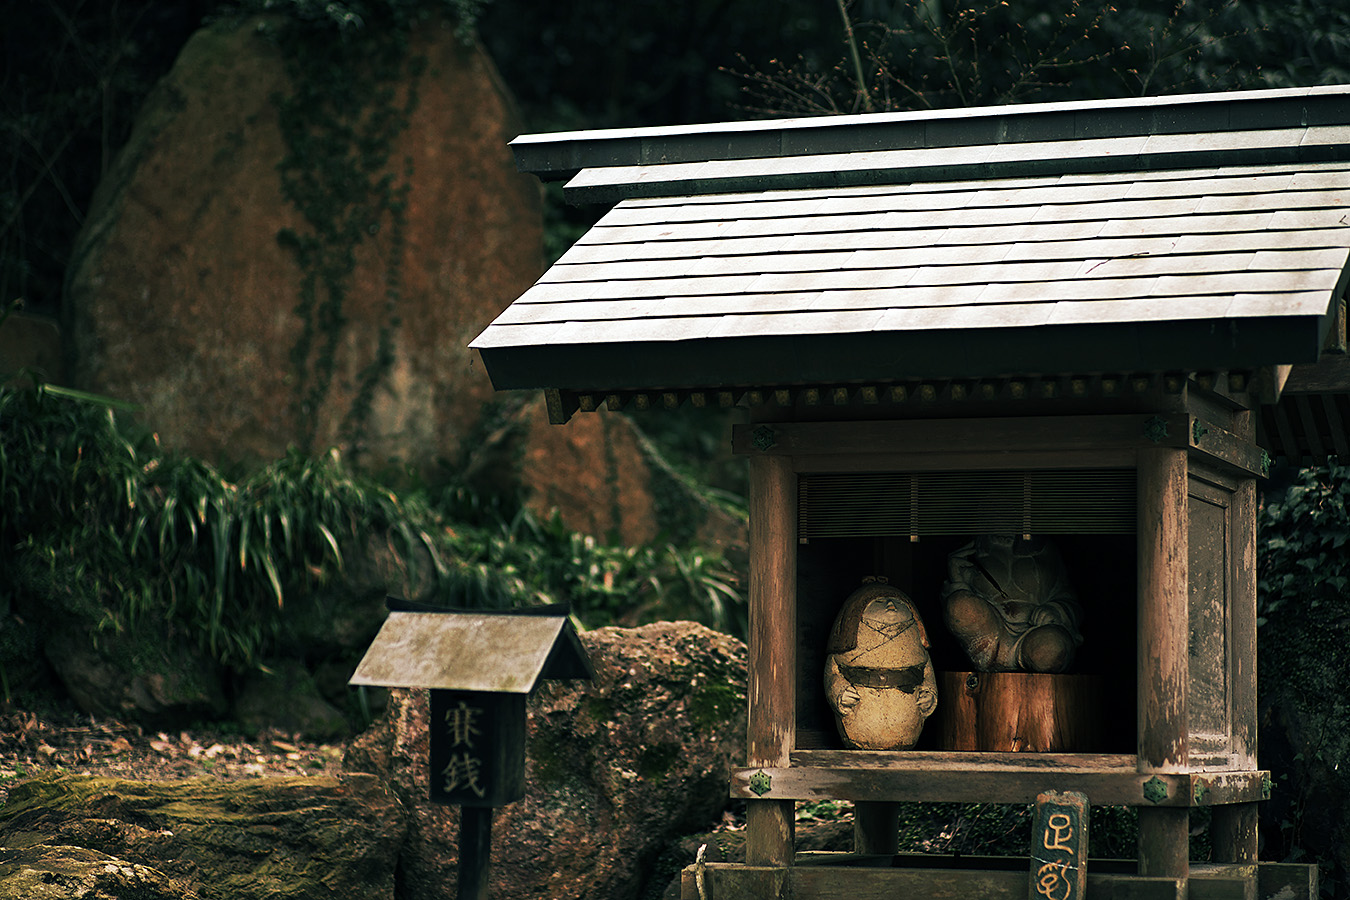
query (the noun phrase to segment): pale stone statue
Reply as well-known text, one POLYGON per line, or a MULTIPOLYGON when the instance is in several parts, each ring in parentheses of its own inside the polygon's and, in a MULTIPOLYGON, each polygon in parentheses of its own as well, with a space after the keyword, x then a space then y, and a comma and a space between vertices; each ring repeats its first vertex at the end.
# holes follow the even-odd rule
POLYGON ((1082 639, 1078 626, 1080 608, 1056 548, 1043 539, 1003 535, 983 535, 949 555, 949 576, 943 590, 945 623, 964 648, 976 670, 991 672, 1018 671, 1056 673, 1067 670, 1082 639))
POLYGON ((849 748, 872 750, 897 750, 913 748, 926 721, 937 707, 936 681, 929 656, 927 633, 914 605, 902 591, 884 584, 884 579, 869 579, 848 597, 836 619, 831 634, 824 678, 827 700, 835 712, 840 735, 849 748))

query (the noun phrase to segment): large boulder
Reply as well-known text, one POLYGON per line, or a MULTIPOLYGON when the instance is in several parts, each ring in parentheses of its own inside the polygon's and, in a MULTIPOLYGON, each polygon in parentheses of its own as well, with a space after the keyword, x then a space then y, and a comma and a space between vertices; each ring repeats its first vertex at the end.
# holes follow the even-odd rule
POLYGON ((155 783, 76 775, 48 775, 14 785, 0 813, 0 893, 37 883, 66 885, 67 893, 16 894, 12 896, 119 900, 155 900, 198 895, 205 900, 345 900, 352 897, 393 900, 395 863, 405 835, 406 819, 400 803, 378 779, 367 776, 259 779, 231 782, 208 779, 155 783))
POLYGON ((43 648, 50 667, 72 701, 83 711, 98 716, 139 722, 152 727, 169 727, 183 722, 220 719, 229 706, 225 694, 223 668, 186 641, 172 645, 161 627, 154 623, 101 635, 97 641, 90 639, 91 623, 67 613, 63 622, 50 623, 43 648))
MULTIPOLYGON (((71 255, 66 294, 65 352, 73 385, 137 403, 164 446, 222 463, 271 461, 293 446, 342 449, 346 458, 378 471, 411 469, 427 478, 466 474, 479 488, 525 494, 540 514, 558 508, 572 529, 637 545, 661 534, 737 543, 743 527, 681 490, 645 448, 628 418, 616 414, 578 415, 567 426, 549 426, 537 393, 496 394, 467 343, 543 272, 541 192, 535 178, 516 172, 507 143, 520 129, 491 62, 479 47, 466 47, 451 30, 428 25, 413 35, 406 72, 387 104, 394 110, 416 97, 380 171, 408 189, 402 212, 372 221, 354 245, 341 311, 331 308, 332 291, 305 295, 307 272, 298 242, 315 236, 316 227, 287 199, 282 172, 291 153, 276 100, 297 90, 281 52, 256 21, 238 28, 211 27, 194 35, 139 113, 132 135, 100 185, 71 255)), ((334 206, 333 216, 355 216, 336 187, 317 207, 334 206)))
MULTIPOLYGON (((374 216, 350 249, 352 266, 340 312, 322 285, 305 310, 306 261, 295 245, 318 229, 286 196, 280 171, 290 152, 275 99, 296 92, 281 52, 257 20, 234 29, 215 26, 194 34, 138 116, 134 131, 97 192, 71 256, 67 295, 72 376, 78 386, 136 402, 165 445, 216 460, 271 460, 293 445, 340 446, 379 465, 394 458, 426 469, 442 458, 454 459, 493 389, 466 345, 497 313, 531 284, 542 270, 541 195, 535 179, 516 172, 506 143, 518 133, 510 102, 487 55, 431 23, 414 34, 407 56, 425 64, 407 66, 385 108, 409 113, 372 182, 386 174, 406 190, 406 203, 396 215, 374 216), (350 432, 364 372, 380 371, 367 424, 356 439, 350 432)), ((357 215, 356 203, 335 195, 326 201, 333 217, 357 215)), ((322 160, 313 160, 310 175, 322 179, 322 160)))
MULTIPOLYGON (((497 812, 492 835, 491 888, 494 896, 556 900, 599 896, 611 900, 641 897, 653 878, 656 860, 678 837, 709 828, 728 803, 729 768, 742 758, 745 721, 745 648, 740 641, 690 622, 652 624, 634 629, 605 628, 581 635, 597 675, 593 682, 549 682, 528 702, 526 798, 497 812)), ((399 900, 453 898, 456 891, 458 809, 429 803, 427 700, 425 692, 397 691, 384 718, 354 743, 348 754, 347 768, 378 773, 391 781, 410 808, 410 839, 400 859, 399 900)))

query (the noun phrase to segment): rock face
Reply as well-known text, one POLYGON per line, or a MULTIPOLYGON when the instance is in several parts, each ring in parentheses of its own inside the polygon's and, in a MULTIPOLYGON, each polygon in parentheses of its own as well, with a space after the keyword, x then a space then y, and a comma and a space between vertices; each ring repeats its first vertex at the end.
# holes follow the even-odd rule
POLYGON ((66 622, 52 625, 43 647, 49 664, 78 708, 91 714, 161 726, 186 720, 220 718, 228 709, 221 667, 183 643, 169 650, 126 632, 115 633, 99 643, 90 640, 87 623, 66 614, 66 622))
POLYGON ((176 900, 200 900, 197 893, 152 868, 79 847, 39 845, 0 848, 0 900, 176 900))
POLYGON ((264 779, 228 783, 205 779, 178 782, 152 783, 72 775, 42 777, 13 786, 0 818, 0 898, 41 897, 93 900, 160 900, 164 898, 244 900, 284 897, 294 900, 335 900, 353 897, 393 900, 393 866, 404 837, 406 821, 397 799, 373 777, 264 779))
MULTIPOLYGON (((416 94, 406 125, 392 142, 383 170, 408 191, 397 222, 387 213, 370 222, 354 245, 341 311, 322 287, 306 302, 306 268, 296 242, 314 237, 316 229, 286 197, 280 168, 290 153, 275 97, 295 91, 280 51, 253 23, 235 30, 205 29, 193 37, 139 114, 135 129, 98 191, 72 254, 66 294, 65 371, 75 386, 141 404, 141 417, 167 447, 224 463, 270 461, 294 446, 341 447, 345 457, 373 469, 405 465, 434 480, 447 463, 502 491, 523 488, 536 512, 560 508, 569 528, 635 545, 672 530, 658 465, 648 460, 628 419, 615 414, 577 416, 568 426, 549 426, 537 394, 496 395, 467 343, 543 272, 541 192, 535 178, 516 172, 507 143, 520 132, 491 62, 479 48, 465 48, 450 30, 428 26, 414 37, 408 56, 426 65, 396 85, 391 109, 416 94), (364 425, 354 425, 364 381, 378 371, 364 425)), ((714 516, 712 540, 742 541, 743 526, 714 516)), ((355 216, 351 204, 334 215, 355 216)))
POLYGON ((207 28, 194 36, 144 107, 131 138, 97 193, 72 256, 67 295, 72 376, 79 386, 142 404, 145 418, 168 446, 214 459, 269 460, 308 440, 307 414, 315 415, 314 446, 344 445, 380 464, 391 457, 423 466, 455 456, 492 388, 466 345, 488 321, 534 281, 542 269, 540 194, 535 181, 515 171, 506 143, 519 132, 493 66, 480 49, 463 47, 451 30, 428 26, 415 36, 408 56, 425 61, 423 70, 398 84, 392 107, 417 92, 406 126, 392 141, 384 171, 408 189, 399 227, 388 217, 371 222, 351 251, 353 265, 336 331, 323 321, 331 295, 320 289, 309 314, 301 311, 304 268, 283 234, 310 237, 316 232, 284 195, 278 166, 289 153, 273 95, 287 96, 294 89, 278 47, 261 36, 256 21, 233 31, 207 28), (370 365, 383 366, 365 434, 354 448, 343 428, 370 365), (327 380, 318 370, 329 333, 335 334, 331 378, 316 410, 303 408, 311 388, 327 380), (379 362, 381 326, 388 326, 388 365, 379 362), (292 357, 306 339, 311 353, 302 365, 292 357))
POLYGON ((540 395, 515 394, 496 405, 496 422, 469 454, 464 476, 483 494, 523 495, 529 507, 543 518, 556 508, 571 529, 600 537, 616 536, 626 545, 646 544, 662 536, 680 543, 692 539, 704 546, 714 546, 731 556, 745 551, 746 523, 715 506, 674 473, 643 434, 640 425, 624 415, 607 411, 577 414, 565 426, 549 425, 544 401, 540 395))
MULTIPOLYGON (((727 803, 728 768, 742 759, 745 721, 745 649, 739 641, 692 623, 659 623, 635 629, 606 628, 581 635, 597 675, 593 683, 548 682, 529 703, 525 799, 498 811, 493 826, 491 888, 494 897, 554 899, 592 897, 620 900, 641 897, 658 856, 679 836, 706 829, 727 803)), ((346 765, 352 770, 378 772, 391 781, 410 808, 410 839, 400 859, 399 900, 430 900, 455 897, 458 809, 429 803, 426 693, 397 691, 385 718, 352 746, 346 765)))

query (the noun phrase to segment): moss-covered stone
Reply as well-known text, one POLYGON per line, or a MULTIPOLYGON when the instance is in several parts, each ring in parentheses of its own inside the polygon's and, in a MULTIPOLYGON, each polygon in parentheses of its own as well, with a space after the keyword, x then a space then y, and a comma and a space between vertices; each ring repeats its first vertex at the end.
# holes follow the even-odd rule
POLYGON ((0 847, 0 900, 142 900, 198 900, 199 894, 155 869, 80 847, 34 845, 22 847, 0 847))
MULTIPOLYGON (((152 887, 160 882, 146 873, 151 870, 190 893, 144 894, 144 898, 199 896, 204 900, 332 900, 349 897, 393 899, 396 862, 406 831, 406 820, 399 802, 379 780, 369 776, 263 779, 231 783, 209 779, 155 783, 76 775, 49 775, 14 785, 0 814, 0 846, 11 848, 46 848, 42 859, 65 860, 71 856, 54 848, 76 847, 108 857, 107 865, 126 868, 130 885, 136 876, 152 887)), ((30 861, 18 860, 1 880, 28 878, 27 871, 44 871, 30 861)), ((109 899, 142 900, 139 895, 124 892, 105 894, 109 899)), ((97 858, 76 854, 81 866, 97 858)))
MULTIPOLYGON (((596 675, 592 682, 547 682, 529 702, 525 798, 499 812, 493 823, 492 894, 520 900, 596 897, 633 900, 652 887, 655 861, 675 838, 717 823, 728 804, 728 768, 742 759, 745 724, 745 647, 740 641, 691 622, 664 622, 633 629, 604 628, 581 635, 596 675)), ((454 811, 428 803, 427 712, 424 693, 395 692, 387 718, 355 743, 347 763, 386 774, 413 806, 414 835, 400 863, 401 900, 453 894, 458 836, 454 811)))

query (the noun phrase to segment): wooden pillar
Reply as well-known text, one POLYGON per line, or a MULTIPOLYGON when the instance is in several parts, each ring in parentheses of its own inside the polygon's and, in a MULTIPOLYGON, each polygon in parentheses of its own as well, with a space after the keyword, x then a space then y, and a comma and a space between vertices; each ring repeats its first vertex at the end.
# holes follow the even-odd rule
MULTIPOLYGON (((749 537, 750 551, 748 688, 749 704, 747 751, 748 766, 787 767, 795 739, 796 603, 796 477, 789 457, 764 455, 750 458, 749 537)), ((747 861, 748 865, 790 866, 794 851, 794 802, 779 800, 747 800, 747 861)))
POLYGON ((476 807, 462 806, 461 811, 457 895, 458 900, 488 900, 488 882, 493 809, 489 807, 476 807))
POLYGON ((1255 862, 1258 858, 1258 805, 1254 803, 1231 804, 1212 808, 1212 818, 1210 830, 1214 862, 1255 862))
POLYGON ((857 854, 892 856, 897 854, 899 846, 898 834, 901 805, 895 802, 868 801, 854 803, 854 849, 857 854))
MULTIPOLYGON (((1138 465, 1138 524, 1137 767, 1140 774, 1184 771, 1188 764, 1187 730, 1188 646, 1188 584, 1187 463, 1185 450, 1166 448, 1140 450, 1138 465)), ((1139 873, 1145 876, 1188 877, 1188 808, 1140 806, 1139 811, 1139 873)))

